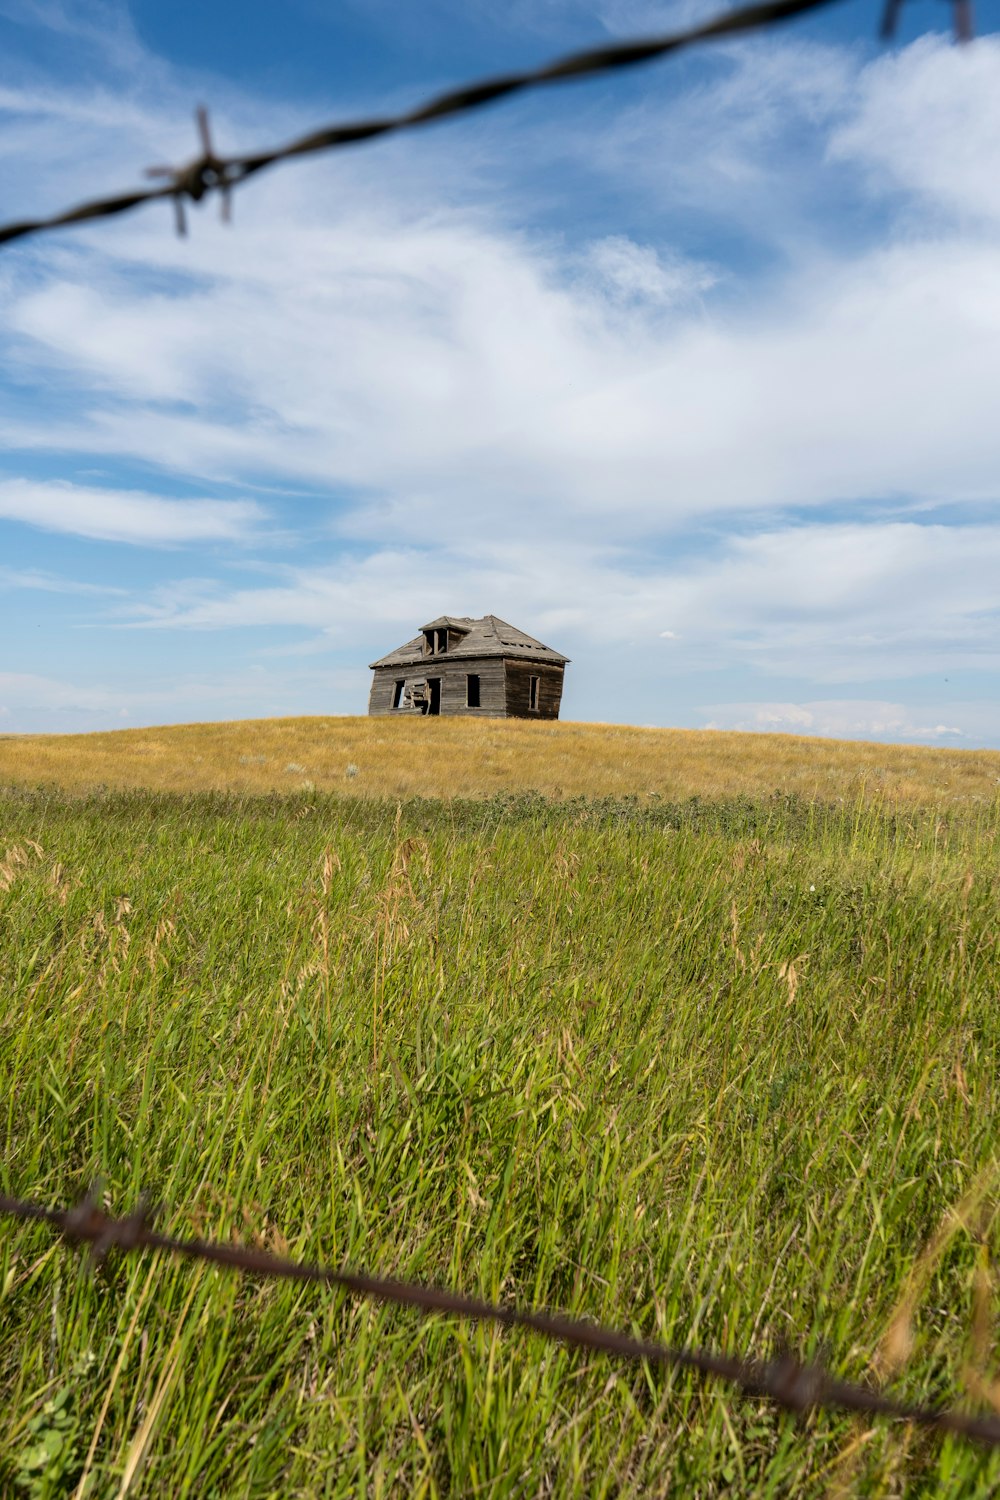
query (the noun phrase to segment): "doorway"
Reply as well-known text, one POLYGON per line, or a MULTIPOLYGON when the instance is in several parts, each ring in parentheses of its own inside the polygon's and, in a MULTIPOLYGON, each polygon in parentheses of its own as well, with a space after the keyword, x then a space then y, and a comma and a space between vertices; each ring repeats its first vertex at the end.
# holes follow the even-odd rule
POLYGON ((440 715, 441 688, 441 678, 428 678, 427 683, 429 694, 429 702, 427 711, 429 715, 440 715))

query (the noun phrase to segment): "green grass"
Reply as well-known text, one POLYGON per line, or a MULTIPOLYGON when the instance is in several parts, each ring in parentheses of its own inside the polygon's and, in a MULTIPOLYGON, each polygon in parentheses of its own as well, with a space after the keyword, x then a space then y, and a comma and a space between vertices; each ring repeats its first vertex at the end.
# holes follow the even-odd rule
MULTIPOLYGON (((962 1399, 991 1379, 998 1146, 998 808, 951 815, 827 809, 786 801, 661 806, 503 799, 461 803, 107 793, 74 799, 11 790, 0 799, 0 1101, 3 1192, 64 1203, 98 1172, 116 1211, 149 1190, 170 1232, 222 1237, 588 1317, 670 1341, 766 1355, 782 1344, 914 1400, 962 1399)), ((821 1413, 801 1422, 711 1383, 570 1352, 531 1335, 465 1325, 150 1256, 111 1260, 96 1275, 43 1227, 0 1223, 0 1494, 96 1496, 994 1494, 1000 1457, 901 1427, 821 1413)))

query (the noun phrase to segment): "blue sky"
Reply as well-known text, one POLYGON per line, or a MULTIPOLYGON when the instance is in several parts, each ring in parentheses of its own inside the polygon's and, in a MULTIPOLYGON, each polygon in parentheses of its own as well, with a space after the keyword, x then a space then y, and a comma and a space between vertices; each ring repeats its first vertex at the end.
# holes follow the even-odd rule
MULTIPOLYGON (((1000 745, 1000 259, 1000 43, 952 46, 946 6, 915 0, 891 49, 874 43, 875 5, 854 1, 777 33, 509 102, 464 120, 266 172, 236 195, 232 227, 207 204, 178 241, 167 205, 0 250, 0 732, 67 730, 280 714, 365 712, 370 662, 441 613, 502 615, 570 656, 564 717, 645 724, 750 728, 964 746, 1000 745)), ((192 155, 194 104, 207 102, 222 150, 269 144, 332 118, 412 104, 432 89, 618 36, 669 28, 711 8, 697 3, 450 0, 257 3, 0 0, 0 196, 4 218, 44 212, 138 181, 145 166, 192 155)))

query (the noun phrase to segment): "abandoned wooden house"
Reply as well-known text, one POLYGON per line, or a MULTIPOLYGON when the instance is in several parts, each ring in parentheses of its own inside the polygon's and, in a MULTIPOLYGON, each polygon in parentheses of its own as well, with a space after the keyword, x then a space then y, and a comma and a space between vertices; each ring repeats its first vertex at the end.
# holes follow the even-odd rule
POLYGON ((444 715, 557 719, 567 658, 493 615, 478 618, 441 616, 422 627, 419 636, 370 665, 374 674, 369 701, 369 715, 444 715))

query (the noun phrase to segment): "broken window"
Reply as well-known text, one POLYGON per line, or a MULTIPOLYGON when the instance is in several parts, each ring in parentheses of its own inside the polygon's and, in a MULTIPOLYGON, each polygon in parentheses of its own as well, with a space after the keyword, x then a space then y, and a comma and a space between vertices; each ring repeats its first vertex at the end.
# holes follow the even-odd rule
POLYGON ((529 711, 538 711, 539 703, 539 676, 531 676, 529 679, 529 711))
POLYGON ((446 628, 437 630, 437 644, 436 648, 437 652, 442 653, 446 652, 448 648, 448 630, 446 628))
POLYGON ((402 707, 403 703, 403 696, 405 685, 405 680, 395 680, 392 704, 392 709, 398 709, 402 707))
POLYGON ((467 674, 467 707, 472 708, 480 708, 480 678, 478 674, 467 674))

